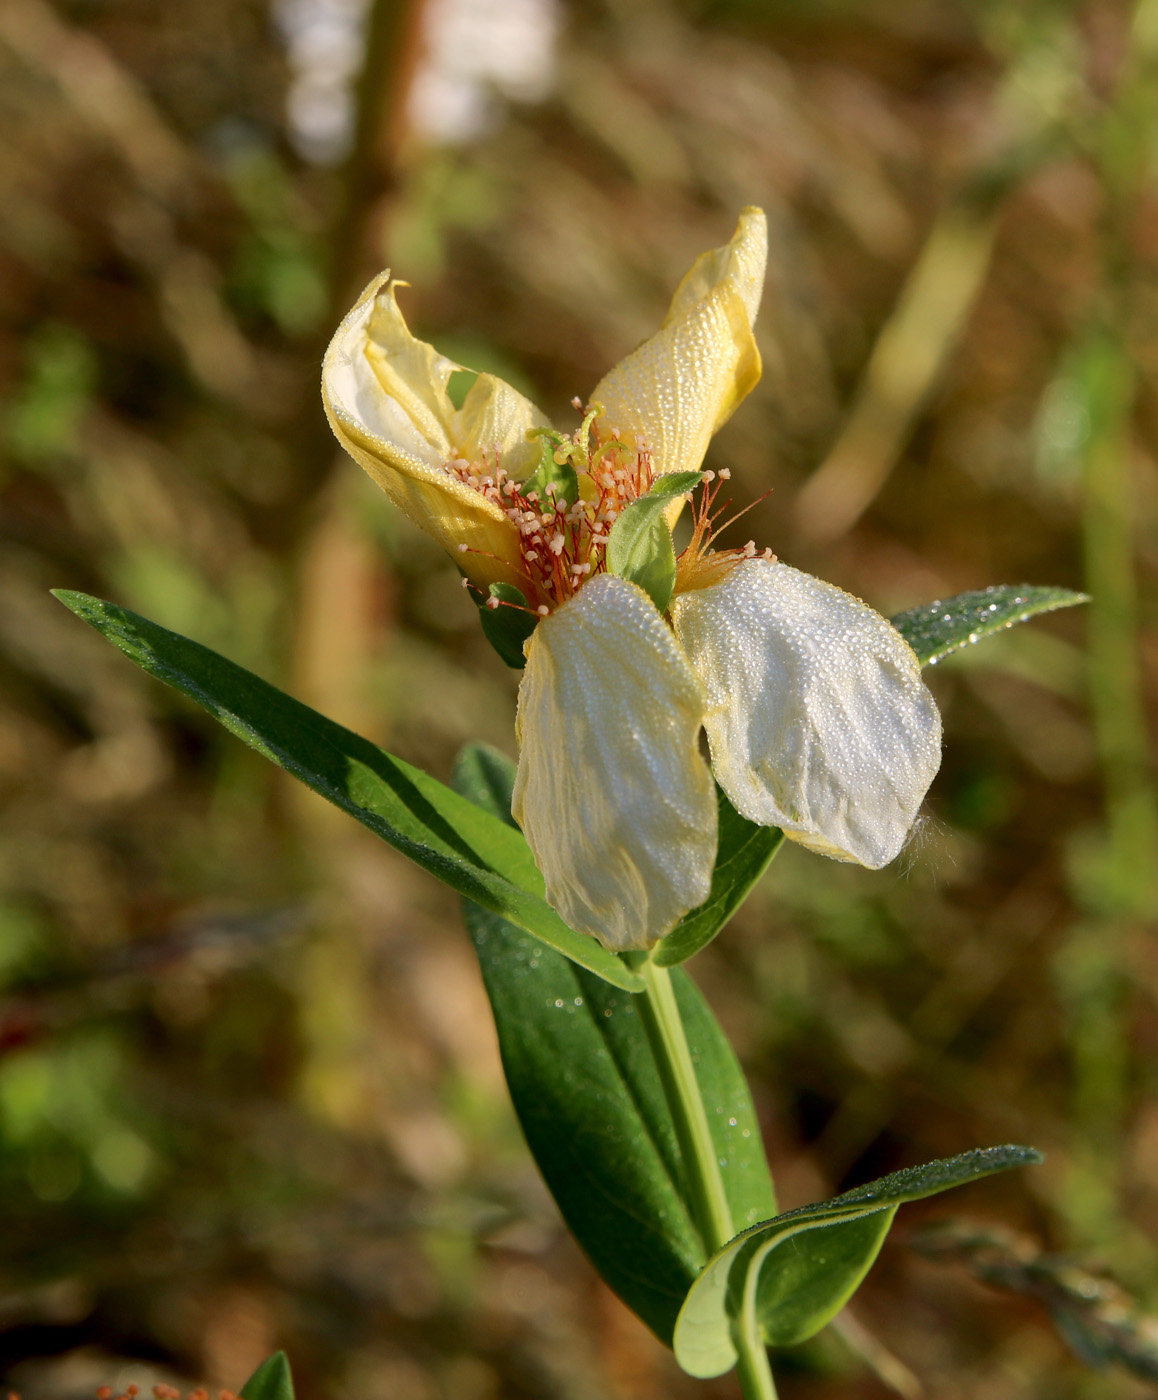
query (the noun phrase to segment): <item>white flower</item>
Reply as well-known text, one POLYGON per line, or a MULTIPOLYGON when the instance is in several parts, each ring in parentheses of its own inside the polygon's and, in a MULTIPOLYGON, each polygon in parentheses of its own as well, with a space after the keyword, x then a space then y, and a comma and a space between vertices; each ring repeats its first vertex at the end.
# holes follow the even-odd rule
POLYGON ((607 539, 621 513, 667 473, 699 471, 710 438, 760 377, 760 362, 752 332, 762 287, 766 244, 764 216, 749 208, 729 243, 699 258, 674 296, 662 328, 600 381, 581 429, 566 439, 524 398, 494 376, 480 375, 457 412, 445 392, 454 364, 408 333, 386 275, 371 285, 339 329, 325 359, 322 393, 337 437, 408 515, 450 549, 473 586, 514 585, 539 623, 526 642, 517 727, 520 755, 513 808, 545 879, 547 898, 569 924, 615 949, 649 948, 707 896, 716 852, 716 803, 711 771, 739 813, 831 857, 880 868, 899 853, 940 760, 940 719, 911 648, 885 618, 836 588, 753 550, 712 550, 709 505, 701 501, 692 542, 681 557, 663 615, 645 589, 607 569, 607 539), (707 732, 712 771, 700 751, 700 727, 707 732), (570 474, 543 488, 543 471, 570 474), (529 481, 546 442, 546 467, 529 481))

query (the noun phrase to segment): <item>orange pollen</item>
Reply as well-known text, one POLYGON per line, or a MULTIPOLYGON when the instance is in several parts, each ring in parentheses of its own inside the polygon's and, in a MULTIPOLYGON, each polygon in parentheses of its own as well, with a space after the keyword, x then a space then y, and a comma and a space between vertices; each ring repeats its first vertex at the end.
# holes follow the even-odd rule
POLYGON ((570 439, 571 461, 577 465, 578 497, 572 504, 552 493, 541 494, 508 476, 496 447, 478 463, 459 458, 446 463, 443 470, 499 507, 519 532, 524 585, 520 585, 532 610, 543 616, 569 600, 587 580, 606 571, 605 555, 609 531, 623 509, 650 489, 655 476, 651 454, 642 438, 628 445, 615 429, 600 438, 592 431, 585 445, 578 430, 570 439))

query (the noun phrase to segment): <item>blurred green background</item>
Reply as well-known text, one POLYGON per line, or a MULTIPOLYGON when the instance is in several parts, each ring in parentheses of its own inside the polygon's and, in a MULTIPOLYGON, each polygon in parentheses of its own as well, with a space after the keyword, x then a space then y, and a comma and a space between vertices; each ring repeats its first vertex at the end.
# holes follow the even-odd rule
POLYGON ((1149 719, 1158 697, 1158 182, 1158 4, 1097 0, 558 0, 0 0, 0 1233, 0 1372, 29 1400, 71 1400, 103 1382, 239 1384, 268 1351, 286 1346, 305 1400, 626 1400, 737 1395, 733 1379, 693 1383, 591 1274, 536 1177, 505 1096, 488 1010, 452 896, 141 674, 46 595, 53 585, 99 593, 205 642, 441 777, 467 738, 512 750, 515 680, 484 643, 451 561, 397 517, 328 436, 317 373, 328 332, 370 274, 394 266, 412 326, 459 360, 506 374, 570 428, 569 402, 655 326, 691 258, 727 238, 744 203, 768 209, 772 248, 760 337, 765 379, 713 446, 708 465, 731 467, 738 506, 770 490, 743 533, 888 612, 989 582, 1051 582, 1090 590, 1092 606, 1011 633, 939 667, 931 679, 947 721, 946 762, 908 852, 878 875, 786 849, 736 923, 691 966, 749 1069, 784 1204, 797 1205, 903 1164, 1010 1139, 1046 1149, 1047 1166, 909 1209, 840 1326, 779 1364, 789 1400, 924 1395, 942 1400, 1143 1396, 1158 1378, 1158 945, 1154 937, 1158 843, 1149 719))

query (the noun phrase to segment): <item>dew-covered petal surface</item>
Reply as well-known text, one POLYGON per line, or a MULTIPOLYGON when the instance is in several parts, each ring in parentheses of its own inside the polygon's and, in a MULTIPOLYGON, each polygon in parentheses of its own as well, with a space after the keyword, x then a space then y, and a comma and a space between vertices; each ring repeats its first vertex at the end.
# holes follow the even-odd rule
POLYGON ((716 801, 709 769, 698 749, 703 706, 701 687, 666 624, 642 589, 616 576, 601 574, 537 628, 527 644, 527 663, 519 694, 517 728, 520 756, 512 808, 545 878, 547 898, 569 925, 616 949, 645 948, 666 934, 681 916, 707 898, 716 849, 716 801))
MULTIPOLYGON (((446 473, 443 463, 459 454, 452 435, 456 417, 445 387, 457 365, 411 335, 398 308, 388 272, 372 282, 336 331, 323 361, 323 400, 331 426, 345 450, 363 467, 404 514, 448 550, 475 584, 484 589, 492 582, 524 583, 520 565, 518 532, 499 507, 446 473), (469 552, 458 555, 459 544, 466 544, 469 552)), ((510 396, 480 394, 475 420, 478 431, 516 433, 510 422, 526 401, 512 389, 510 396)))
POLYGON ((599 431, 618 429, 629 442, 637 435, 647 440, 658 473, 699 469, 711 437, 759 380, 762 364, 751 329, 762 286, 766 244, 766 224, 760 210, 746 210, 730 243, 701 257, 678 288, 662 328, 610 371, 595 389, 591 399, 605 408, 599 431))
POLYGON ((481 372, 468 392, 452 424, 452 436, 456 450, 469 461, 494 460, 497 455, 509 476, 521 481, 537 467, 541 453, 539 441, 528 441, 527 434, 532 428, 550 426, 548 419, 531 401, 497 376, 481 372))
POLYGON ((767 256, 767 225, 764 211, 754 206, 748 206, 741 213, 735 233, 729 243, 700 255, 673 295, 664 325, 676 320, 719 286, 728 284, 737 292, 743 304, 750 326, 755 325, 762 296, 767 256))
POLYGON ((719 585, 677 595, 671 609, 676 633, 704 687, 707 703, 705 722, 716 777, 737 810, 754 822, 781 827, 789 837, 830 856, 879 869, 898 854, 941 760, 940 716, 911 649, 885 619, 844 591, 776 561, 752 560, 738 565, 719 585))

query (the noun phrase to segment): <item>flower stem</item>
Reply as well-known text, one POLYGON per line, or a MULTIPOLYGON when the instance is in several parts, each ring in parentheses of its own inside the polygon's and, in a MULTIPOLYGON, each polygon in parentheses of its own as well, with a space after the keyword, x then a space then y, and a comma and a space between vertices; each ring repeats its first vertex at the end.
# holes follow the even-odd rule
MULTIPOLYGON (((736 1234, 717 1153, 669 971, 648 960, 638 966, 646 985, 637 1002, 676 1131, 683 1166, 689 1209, 709 1255, 714 1254, 736 1234)), ((739 1354, 737 1370, 745 1400, 776 1400, 776 1391, 763 1341, 748 1328, 738 1323, 732 1338, 739 1354)))

